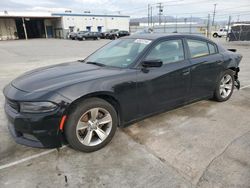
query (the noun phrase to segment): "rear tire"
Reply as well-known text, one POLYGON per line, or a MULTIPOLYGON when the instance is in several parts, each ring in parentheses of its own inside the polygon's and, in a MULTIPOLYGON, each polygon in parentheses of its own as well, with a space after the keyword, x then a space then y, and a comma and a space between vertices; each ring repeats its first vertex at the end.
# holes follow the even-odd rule
POLYGON ((73 109, 69 115, 67 122, 65 126, 65 135, 68 142, 71 147, 78 150, 85 152, 92 152, 100 149, 109 143, 113 137, 116 131, 118 122, 117 114, 113 106, 109 103, 102 99, 98 98, 90 98, 81 102, 73 109))
POLYGON ((235 81, 234 78, 234 72, 231 70, 227 70, 220 75, 216 85, 216 88, 214 94, 214 99, 219 102, 223 102, 228 100, 231 96, 233 92, 234 88, 235 81))

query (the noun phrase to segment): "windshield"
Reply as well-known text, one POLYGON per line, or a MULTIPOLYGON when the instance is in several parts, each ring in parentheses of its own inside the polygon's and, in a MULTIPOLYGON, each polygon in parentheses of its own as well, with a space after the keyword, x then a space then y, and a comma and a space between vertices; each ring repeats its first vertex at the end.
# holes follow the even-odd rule
POLYGON ((106 66, 110 66, 122 68, 128 67, 139 55, 147 45, 151 42, 150 40, 140 39, 120 39, 113 41, 108 44, 94 53, 84 60, 87 63, 91 63, 106 66))

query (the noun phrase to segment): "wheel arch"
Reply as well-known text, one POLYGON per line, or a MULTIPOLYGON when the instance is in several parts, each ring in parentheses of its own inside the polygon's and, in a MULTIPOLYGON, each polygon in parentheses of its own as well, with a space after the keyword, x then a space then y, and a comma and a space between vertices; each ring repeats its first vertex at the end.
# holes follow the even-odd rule
POLYGON ((237 67, 228 67, 228 69, 234 71, 236 73, 240 72, 239 71, 239 68, 237 67))
POLYGON ((85 100, 91 98, 99 98, 104 100, 113 106, 117 113, 118 122, 118 126, 121 126, 121 108, 119 100, 112 94, 114 93, 108 92, 94 92, 82 96, 78 98, 71 102, 69 106, 67 108, 65 112, 66 115, 69 115, 72 110, 73 109, 77 106, 76 105, 85 100))
POLYGON ((240 70, 239 67, 229 67, 228 70, 232 70, 234 73, 234 79, 239 82, 238 79, 238 74, 240 70))

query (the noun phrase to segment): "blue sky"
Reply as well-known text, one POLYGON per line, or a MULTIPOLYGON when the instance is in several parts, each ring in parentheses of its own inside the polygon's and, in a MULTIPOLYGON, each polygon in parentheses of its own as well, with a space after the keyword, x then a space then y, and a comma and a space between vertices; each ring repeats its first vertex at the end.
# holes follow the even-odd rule
POLYGON ((217 19, 222 20, 227 19, 230 14, 234 20, 240 19, 241 20, 250 20, 250 0, 167 0, 169 1, 164 0, 160 1, 161 0, 38 0, 0 0, 0 11, 6 10, 25 11, 45 11, 64 12, 64 10, 69 9, 75 12, 80 13, 86 11, 91 11, 91 13, 121 14, 128 15, 132 17, 143 17, 147 16, 147 5, 152 3, 154 15, 157 15, 157 9, 156 7, 158 2, 162 2, 164 7, 163 14, 169 16, 186 17, 190 17, 190 15, 200 17, 207 17, 208 12, 212 14, 213 9, 215 2, 217 5, 217 19))

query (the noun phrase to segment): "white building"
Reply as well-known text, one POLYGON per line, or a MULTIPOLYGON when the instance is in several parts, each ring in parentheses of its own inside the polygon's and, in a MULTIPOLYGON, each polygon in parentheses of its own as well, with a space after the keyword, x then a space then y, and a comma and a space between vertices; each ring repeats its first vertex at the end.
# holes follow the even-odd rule
POLYGON ((69 29, 72 31, 76 31, 81 30, 86 31, 84 30, 102 32, 111 29, 116 29, 129 31, 129 16, 117 15, 108 15, 88 14, 84 14, 64 13, 54 13, 51 15, 56 16, 60 16, 61 18, 61 26, 64 30, 68 30, 69 29))
POLYGON ((102 32, 110 29, 129 30, 129 16, 119 15, 82 14, 68 13, 30 12, 9 12, 5 11, 0 13, 0 40, 34 38, 66 38, 67 34, 72 31, 97 31, 102 32))

